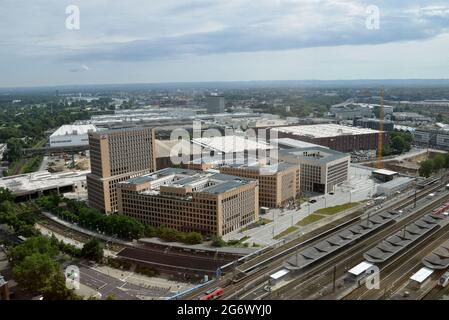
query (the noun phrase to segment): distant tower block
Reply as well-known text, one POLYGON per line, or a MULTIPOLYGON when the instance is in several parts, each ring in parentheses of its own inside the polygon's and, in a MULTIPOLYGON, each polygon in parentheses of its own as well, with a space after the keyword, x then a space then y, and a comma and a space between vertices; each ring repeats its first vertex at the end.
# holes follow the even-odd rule
POLYGON ((210 114, 225 113, 225 100, 223 95, 216 94, 212 93, 213 94, 208 95, 206 99, 207 101, 207 112, 210 114))

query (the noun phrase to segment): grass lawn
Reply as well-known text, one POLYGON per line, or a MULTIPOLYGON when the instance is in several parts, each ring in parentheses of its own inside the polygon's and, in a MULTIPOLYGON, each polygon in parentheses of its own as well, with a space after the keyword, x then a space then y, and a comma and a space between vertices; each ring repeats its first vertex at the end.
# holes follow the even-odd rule
POLYGON ((358 205, 360 204, 357 202, 353 202, 355 203, 348 203, 331 207, 320 209, 316 211, 314 213, 327 215, 332 215, 345 210, 349 209, 358 205))
POLYGON ((20 171, 20 173, 29 173, 37 171, 43 159, 43 156, 39 155, 40 156, 36 156, 26 162, 23 166, 20 171))
POLYGON ((308 216, 301 220, 296 224, 299 226, 305 226, 312 223, 317 221, 325 217, 316 214, 312 214, 308 216))
POLYGON ((290 233, 291 233, 298 229, 297 228, 296 226, 292 226, 290 227, 277 235, 274 237, 272 238, 276 240, 277 240, 290 233))

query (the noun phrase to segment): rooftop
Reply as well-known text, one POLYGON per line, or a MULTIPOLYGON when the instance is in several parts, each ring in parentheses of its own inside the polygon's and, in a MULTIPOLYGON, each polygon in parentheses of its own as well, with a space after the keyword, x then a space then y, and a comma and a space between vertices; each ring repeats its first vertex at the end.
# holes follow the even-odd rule
POLYGON ((278 139, 271 139, 270 141, 271 145, 277 146, 280 148, 286 147, 289 148, 298 148, 317 147, 322 147, 328 149, 328 148, 323 146, 319 146, 319 145, 303 141, 289 138, 282 138, 278 139))
POLYGON ((399 173, 394 171, 383 169, 379 169, 374 171, 373 170, 373 174, 388 175, 388 176, 393 175, 395 175, 399 173))
POLYGON ((340 159, 349 157, 349 155, 344 153, 339 152, 334 150, 319 146, 316 147, 300 148, 281 150, 278 151, 278 158, 289 163, 288 159, 307 160, 311 159, 318 164, 322 164, 326 163, 340 159))
MULTIPOLYGON (((150 174, 132 178, 124 182, 121 182, 120 185, 141 185, 146 183, 150 184, 143 190, 139 192, 143 194, 154 195, 160 195, 162 186, 182 189, 186 189, 187 197, 193 193, 198 193, 219 194, 230 191, 255 181, 255 180, 238 177, 219 173, 177 168, 166 168, 150 174)), ((169 194, 161 193, 167 195, 169 194)))
POLYGON ((76 182, 81 182, 86 181, 86 175, 91 172, 87 170, 85 171, 73 171, 57 173, 50 173, 47 171, 41 171, 37 172, 6 177, 0 179, 0 187, 9 188, 14 195, 22 195, 32 193, 41 190, 53 189, 58 187, 69 186, 76 182))
POLYGON ((95 132, 98 130, 95 125, 89 124, 85 125, 63 125, 54 132, 51 136, 51 137, 67 135, 79 135, 86 134, 89 132, 95 132))
POLYGON ((404 249, 412 244, 420 238, 438 226, 438 220, 443 219, 442 217, 429 214, 416 221, 406 226, 404 230, 400 231, 384 240, 376 246, 364 253, 364 257, 368 262, 375 263, 384 263, 404 249))
POLYGON ((203 148, 208 149, 222 153, 236 153, 243 152, 247 150, 268 150, 274 148, 264 141, 247 138, 243 136, 230 135, 228 136, 215 137, 205 138, 206 137, 192 139, 192 143, 200 146, 203 148))
POLYGON ((410 280, 417 281, 415 282, 421 283, 425 281, 434 271, 434 270, 424 267, 423 267, 410 278, 410 280))
POLYGON ((280 162, 282 163, 268 164, 257 163, 243 164, 236 164, 238 163, 225 165, 224 167, 237 168, 256 171, 260 174, 262 175, 266 175, 275 174, 275 173, 285 171, 297 166, 299 165, 289 164, 291 163, 280 162))
POLYGON ((280 132, 288 133, 300 136, 306 136, 312 138, 323 138, 339 136, 355 135, 370 134, 375 134, 380 132, 372 129, 352 127, 335 124, 317 124, 315 125, 308 125, 294 126, 273 128, 272 130, 280 132))

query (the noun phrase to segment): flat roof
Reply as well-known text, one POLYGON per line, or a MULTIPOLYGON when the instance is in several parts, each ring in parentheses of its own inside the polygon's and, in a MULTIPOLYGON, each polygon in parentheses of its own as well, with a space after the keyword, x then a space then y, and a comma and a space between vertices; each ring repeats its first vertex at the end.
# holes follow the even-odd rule
POLYGON ((264 141, 259 140, 255 140, 241 136, 232 135, 230 136, 213 137, 207 138, 205 137, 192 139, 192 143, 200 146, 203 148, 223 153, 239 152, 243 152, 247 150, 268 150, 274 148, 264 141))
POLYGON ((365 261, 362 262, 348 271, 351 274, 355 276, 358 276, 373 266, 373 264, 365 261))
POLYGON ((383 169, 379 169, 374 171, 373 170, 373 174, 388 175, 388 176, 393 175, 395 175, 399 173, 394 171, 383 169))
POLYGON ((271 139, 270 142, 273 145, 281 146, 285 146, 293 148, 297 148, 316 147, 322 147, 328 149, 330 148, 323 146, 299 140, 288 138, 281 138, 279 139, 271 139))
POLYGON ((286 269, 282 269, 271 275, 270 274, 270 278, 274 279, 275 280, 276 280, 284 276, 289 273, 289 270, 286 269))
POLYGON ((297 148, 283 150, 279 150, 278 155, 279 159, 288 162, 288 158, 304 159, 305 160, 312 159, 318 164, 323 164, 340 159, 347 158, 349 162, 349 155, 344 153, 339 152, 331 149, 325 148, 321 146, 315 146, 317 147, 297 148))
MULTIPOLYGON (((194 189, 193 193, 199 193, 220 194, 248 184, 257 180, 224 174, 211 172, 178 168, 166 168, 155 172, 132 178, 126 181, 120 182, 119 185, 124 185, 128 184, 135 185, 140 185, 148 182, 152 182, 148 189, 146 189, 138 192, 142 194, 153 195, 159 195, 170 196, 160 192, 160 187, 164 186, 182 188, 192 187, 194 189)), ((188 197, 192 194, 188 194, 182 197, 188 197)), ((175 197, 180 197, 179 195, 172 195, 175 197)))
POLYGON ((86 134, 89 132, 94 132, 98 131, 97 127, 95 125, 89 124, 85 124, 87 125, 63 125, 56 130, 50 137, 62 136, 67 135, 79 135, 86 134))
POLYGON ((316 124, 312 125, 291 126, 285 127, 277 127, 270 130, 293 134, 300 136, 307 136, 313 138, 322 138, 340 136, 354 135, 371 134, 376 134, 380 131, 366 128, 351 127, 335 124, 316 124))
POLYGON ((72 185, 73 183, 86 181, 86 176, 91 170, 86 170, 84 171, 72 171, 55 173, 51 173, 47 171, 43 171, 0 178, 0 187, 8 188, 15 195, 23 195, 33 193, 40 190, 54 189, 54 188, 72 185))
POLYGON ((420 270, 410 277, 410 280, 417 281, 415 282, 421 283, 425 281, 429 276, 433 274, 434 270, 430 269, 426 267, 424 267, 420 269, 420 270))

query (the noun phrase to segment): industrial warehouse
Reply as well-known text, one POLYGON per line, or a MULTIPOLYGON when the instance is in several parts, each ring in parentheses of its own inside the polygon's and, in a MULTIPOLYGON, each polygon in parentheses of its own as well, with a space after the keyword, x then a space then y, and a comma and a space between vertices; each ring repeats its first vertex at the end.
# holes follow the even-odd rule
POLYGON ((381 132, 372 129, 351 127, 335 124, 319 124, 317 125, 308 125, 272 128, 271 131, 277 132, 278 138, 289 138, 312 143, 331 148, 331 149, 342 152, 351 152, 359 150, 375 150, 377 147, 379 135, 382 135, 382 141, 388 141, 388 132, 381 132))

